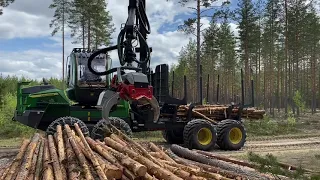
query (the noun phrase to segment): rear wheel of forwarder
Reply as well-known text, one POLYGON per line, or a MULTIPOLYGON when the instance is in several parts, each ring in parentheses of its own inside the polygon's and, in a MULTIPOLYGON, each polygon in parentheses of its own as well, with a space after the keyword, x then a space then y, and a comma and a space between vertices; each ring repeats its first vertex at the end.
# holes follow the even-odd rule
POLYGON ((171 130, 166 129, 162 131, 162 135, 163 137, 167 142, 167 143, 172 144, 182 144, 183 142, 183 128, 178 128, 180 129, 169 129, 171 130))
MULTIPOLYGON (((94 126, 91 132, 91 138, 96 139, 103 141, 105 137, 109 136, 111 132, 110 131, 108 127, 108 123, 106 120, 102 119, 94 126)), ((110 120, 112 125, 119 129, 122 132, 128 136, 130 136, 132 135, 132 131, 128 123, 124 120, 120 118, 116 117, 109 117, 109 121, 110 120)))
POLYGON ((246 131, 242 123, 242 122, 236 120, 228 119, 222 121, 218 123, 217 127, 218 135, 217 143, 221 150, 237 150, 241 149, 244 145, 246 140, 246 131))
POLYGON ((75 129, 74 126, 75 123, 77 123, 81 130, 84 136, 89 136, 89 132, 88 128, 84 122, 79 119, 74 117, 67 116, 65 117, 61 117, 52 122, 47 128, 46 133, 48 135, 54 135, 56 133, 56 129, 57 125, 61 125, 63 130, 65 124, 70 126, 71 129, 75 129))
POLYGON ((183 136, 184 140, 184 144, 187 148, 191 149, 195 149, 207 151, 213 149, 216 143, 217 137, 217 132, 215 126, 209 122, 205 120, 201 119, 195 119, 191 121, 187 123, 187 124, 184 128, 183 136))

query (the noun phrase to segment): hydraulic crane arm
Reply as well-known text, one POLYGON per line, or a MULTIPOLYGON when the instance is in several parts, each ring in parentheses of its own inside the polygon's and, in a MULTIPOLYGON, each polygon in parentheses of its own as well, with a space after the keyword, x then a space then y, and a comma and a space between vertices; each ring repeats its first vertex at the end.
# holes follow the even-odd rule
POLYGON ((110 110, 117 104, 120 99, 123 99, 130 102, 138 102, 138 104, 144 105, 149 104, 154 114, 154 121, 158 120, 160 113, 159 103, 153 95, 153 87, 149 85, 147 74, 149 70, 151 49, 148 45, 146 39, 147 34, 151 34, 150 25, 146 14, 145 5, 145 0, 129 0, 128 13, 128 17, 124 27, 120 32, 117 39, 117 45, 104 48, 93 53, 88 60, 88 65, 89 69, 93 74, 100 75, 105 75, 116 72, 116 74, 112 82, 110 89, 101 93, 99 98, 98 105, 102 106, 102 111, 103 117, 106 121, 108 119, 110 110), (97 72, 91 67, 94 57, 102 53, 107 53, 112 50, 117 50, 121 67, 114 68, 103 72, 97 72), (133 43, 135 40, 139 40, 140 48, 138 49, 134 48, 133 43), (134 70, 137 72, 125 73, 125 69, 134 70), (140 59, 137 61, 136 51, 139 51, 140 55, 140 59), (137 67, 133 66, 134 61, 137 65, 137 67))

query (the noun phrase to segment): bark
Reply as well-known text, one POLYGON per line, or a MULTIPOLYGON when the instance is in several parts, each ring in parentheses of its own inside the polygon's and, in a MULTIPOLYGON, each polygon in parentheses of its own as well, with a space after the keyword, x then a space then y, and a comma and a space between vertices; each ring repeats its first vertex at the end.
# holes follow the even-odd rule
POLYGON ((40 147, 41 146, 43 141, 40 138, 40 142, 38 143, 37 144, 32 160, 31 168, 29 172, 29 175, 27 179, 30 179, 31 180, 35 178, 35 174, 37 165, 37 160, 39 155, 40 147))
POLYGON ((48 180, 54 180, 53 168, 51 164, 51 160, 50 156, 49 147, 47 139, 44 139, 44 144, 43 165, 43 178, 41 179, 48 180))
POLYGON ((30 142, 30 140, 25 140, 23 141, 18 153, 13 161, 13 162, 10 167, 7 168, 9 169, 7 174, 6 175, 3 179, 7 180, 14 179, 15 179, 15 176, 14 175, 17 171, 20 165, 25 153, 30 142))
POLYGON ((110 137, 111 138, 117 142, 124 146, 127 146, 127 143, 120 139, 117 135, 113 134, 111 134, 110 137))
POLYGON ((257 172, 253 171, 245 170, 235 166, 219 160, 209 158, 206 156, 199 154, 188 149, 174 144, 171 147, 172 152, 176 154, 181 157, 198 162, 205 164, 211 165, 212 166, 219 167, 222 169, 236 173, 243 176, 243 177, 247 177, 250 179, 257 179, 255 178, 262 179, 268 179, 257 172))
POLYGON ((66 124, 65 127, 66 132, 69 139, 69 141, 78 159, 83 170, 85 175, 85 179, 89 180, 93 179, 92 175, 88 166, 86 163, 86 161, 85 157, 79 148, 79 147, 76 142, 76 141, 73 136, 73 134, 69 126, 69 125, 66 124))
POLYGON ((76 122, 74 125, 78 135, 79 135, 81 140, 85 147, 85 149, 84 150, 88 152, 89 158, 91 161, 100 179, 107 179, 107 178, 102 169, 92 150, 86 140, 86 139, 83 134, 80 128, 76 122))
POLYGON ((21 165, 21 167, 17 175, 17 179, 23 179, 27 178, 28 175, 31 168, 32 162, 32 160, 33 156, 36 149, 37 144, 40 138, 40 134, 39 133, 35 133, 31 140, 31 141, 25 154, 25 155, 24 159, 21 165))
POLYGON ((57 125, 56 130, 56 138, 58 151, 59 163, 60 164, 63 176, 63 177, 67 177, 66 170, 64 163, 66 158, 65 155, 65 148, 63 138, 62 127, 61 125, 57 125))
POLYGON ((40 175, 42 171, 43 162, 44 146, 45 146, 44 139, 43 140, 42 138, 41 143, 38 156, 36 164, 36 166, 34 180, 40 180, 41 175, 40 177, 40 175))
POLYGON ((55 146, 54 140, 52 135, 48 135, 49 152, 50 152, 52 162, 54 173, 55 179, 65 179, 62 173, 61 168, 59 161, 59 160, 56 147, 55 146))
POLYGON ((80 179, 79 176, 80 172, 79 169, 79 164, 76 157, 74 152, 71 146, 70 142, 66 133, 64 133, 64 141, 66 150, 66 154, 68 175, 69 179, 76 180, 80 179))
POLYGON ((144 156, 155 163, 155 164, 160 165, 157 160, 152 157, 141 145, 134 141, 125 134, 123 133, 114 126, 111 123, 112 130, 117 132, 118 135, 123 139, 133 145, 134 145, 134 147, 141 151, 144 156))
POLYGON ((102 147, 102 143, 98 140, 96 142, 94 141, 90 141, 93 139, 86 137, 87 141, 92 148, 102 156, 108 161, 119 168, 121 169, 119 170, 123 170, 123 167, 116 158, 109 153, 106 149, 102 147))
POLYGON ((107 137, 105 140, 106 145, 107 145, 120 152, 128 155, 128 156, 144 165, 148 168, 148 173, 151 175, 153 175, 159 179, 165 179, 169 180, 170 179, 174 180, 179 179, 183 180, 182 179, 171 172, 165 169, 164 169, 147 158, 137 153, 126 147, 125 147, 111 139, 112 138, 107 137))
POLYGON ((185 180, 204 180, 206 179, 202 177, 198 177, 189 172, 186 171, 178 167, 175 167, 168 164, 163 163, 163 167, 168 170, 172 172, 178 176, 184 179, 185 180))
POLYGON ((225 180, 231 180, 228 178, 224 177, 219 174, 215 173, 212 173, 204 171, 197 167, 187 166, 182 164, 169 162, 170 161, 162 161, 162 162, 183 170, 192 174, 203 177, 208 179, 225 180))
POLYGON ((255 168, 257 167, 253 164, 248 163, 243 161, 238 160, 225 157, 218 155, 213 154, 213 153, 201 151, 197 150, 196 152, 204 155, 207 156, 220 160, 227 162, 234 163, 232 164, 237 164, 242 166, 246 166, 251 168, 255 168))
POLYGON ((143 177, 147 172, 147 167, 134 160, 127 156, 111 148, 106 146, 105 149, 120 161, 122 165, 123 165, 133 172, 136 176, 143 177))
POLYGON ((96 157, 105 173, 107 177, 108 178, 113 179, 111 178, 119 179, 121 178, 123 173, 122 172, 119 168, 113 165, 105 159, 102 156, 95 152, 96 157))
POLYGON ((163 151, 157 146, 153 143, 151 142, 149 142, 149 145, 151 149, 152 150, 156 152, 159 152, 165 160, 175 163, 175 161, 171 158, 163 151))

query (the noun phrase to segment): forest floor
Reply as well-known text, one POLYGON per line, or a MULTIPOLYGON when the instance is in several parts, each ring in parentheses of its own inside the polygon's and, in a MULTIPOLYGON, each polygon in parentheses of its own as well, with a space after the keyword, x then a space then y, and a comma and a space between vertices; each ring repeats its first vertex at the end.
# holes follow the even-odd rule
MULTIPOLYGON (((248 153, 251 152, 262 155, 271 154, 275 156, 281 162, 293 165, 298 166, 315 171, 319 171, 320 163, 320 113, 314 115, 306 114, 300 117, 295 120, 295 128, 284 133, 281 133, 281 125, 272 128, 279 128, 274 134, 260 135, 262 134, 251 133, 251 130, 247 128, 248 132, 247 140, 245 145, 241 150, 235 151, 222 151, 217 148, 213 150, 213 153, 242 160, 247 161, 248 153)), ((22 138, 14 138, 10 139, 0 139, 0 169, 13 160, 18 151, 22 138)), ((166 147, 170 147, 164 140, 159 132, 145 132, 136 134, 134 139, 138 141, 150 141, 155 142, 159 145, 166 147)), ((265 124, 262 124, 260 132, 267 128, 265 124)))

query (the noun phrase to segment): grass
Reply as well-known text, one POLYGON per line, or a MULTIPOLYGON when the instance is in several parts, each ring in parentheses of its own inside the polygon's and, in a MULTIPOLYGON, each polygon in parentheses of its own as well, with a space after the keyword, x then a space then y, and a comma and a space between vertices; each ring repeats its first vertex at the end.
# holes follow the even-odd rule
POLYGON ((23 140, 24 139, 19 137, 17 138, 1 139, 0 140, 0 147, 3 148, 9 148, 14 147, 12 148, 18 147, 20 146, 23 140))
POLYGON ((133 138, 136 140, 142 142, 140 141, 144 141, 161 142, 165 142, 165 140, 162 136, 161 131, 151 131, 149 132, 137 132, 133 134, 133 138))
POLYGON ((271 119, 267 116, 265 116, 264 119, 252 121, 248 120, 244 122, 244 125, 247 131, 248 136, 250 137, 255 136, 269 136, 291 134, 295 134, 299 132, 298 125, 297 127, 296 119, 292 117, 290 117, 285 120, 277 120, 271 119))

